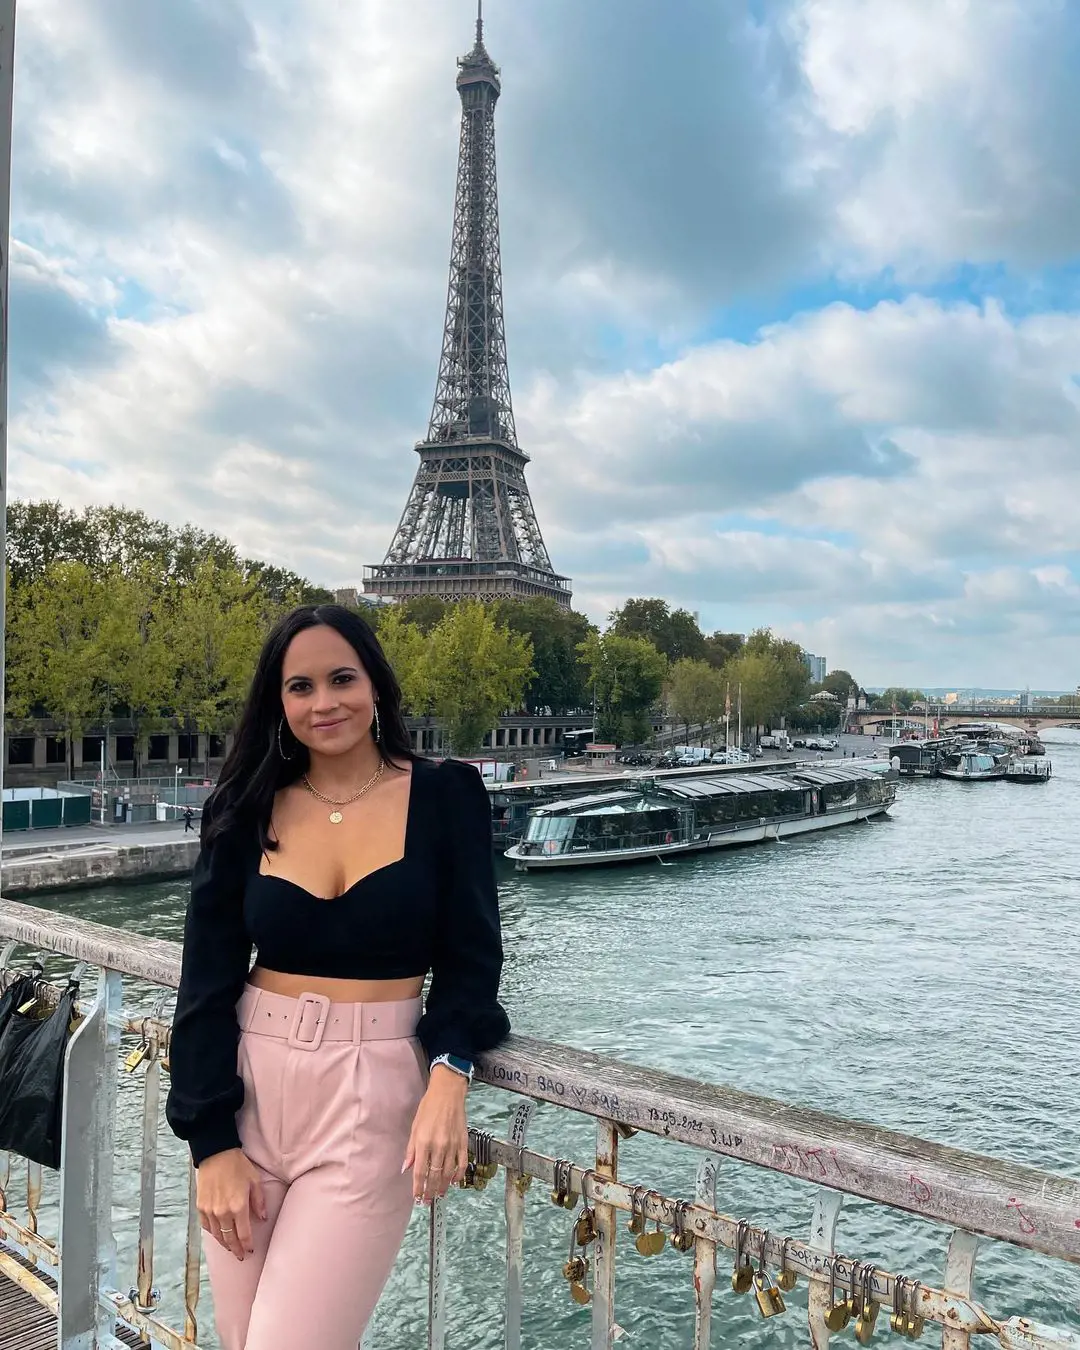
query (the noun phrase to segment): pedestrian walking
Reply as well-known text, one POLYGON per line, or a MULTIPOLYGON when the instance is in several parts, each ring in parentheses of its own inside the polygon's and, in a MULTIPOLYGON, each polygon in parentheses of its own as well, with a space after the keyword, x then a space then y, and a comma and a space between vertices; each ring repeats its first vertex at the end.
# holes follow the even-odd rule
POLYGON ((194 813, 191 806, 187 805, 184 810, 183 814, 184 822, 184 833, 186 834, 193 829, 194 813))
POLYGON ((510 1029, 497 992, 503 958, 488 793, 475 767, 449 758, 438 764, 414 754, 402 714, 399 685, 370 626, 344 606, 300 606, 277 623, 261 652, 235 742, 202 815, 201 852, 194 872, 170 1051, 169 1124, 191 1147, 218 1333, 224 1350, 356 1350, 396 1257, 413 1204, 429 1204, 463 1176, 468 1156, 466 1101, 475 1055, 498 1044, 510 1029), (431 982, 425 1006, 420 996, 429 971, 431 982))

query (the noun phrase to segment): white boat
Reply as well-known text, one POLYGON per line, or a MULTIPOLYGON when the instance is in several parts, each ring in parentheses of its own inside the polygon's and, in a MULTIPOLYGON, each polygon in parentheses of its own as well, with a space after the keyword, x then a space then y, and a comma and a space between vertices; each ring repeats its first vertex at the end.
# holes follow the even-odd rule
POLYGON ((531 809, 523 838, 504 854, 521 870, 577 867, 650 860, 749 843, 776 840, 862 820, 885 813, 895 800, 895 785, 878 772, 851 765, 836 764, 831 766, 799 767, 779 773, 705 773, 673 780, 643 780, 626 788, 541 805, 531 809))
POLYGON ((1010 761, 1009 756, 999 756, 986 752, 973 749, 966 749, 946 758, 939 770, 939 775, 944 778, 960 781, 985 781, 1005 778, 1008 772, 1010 761))

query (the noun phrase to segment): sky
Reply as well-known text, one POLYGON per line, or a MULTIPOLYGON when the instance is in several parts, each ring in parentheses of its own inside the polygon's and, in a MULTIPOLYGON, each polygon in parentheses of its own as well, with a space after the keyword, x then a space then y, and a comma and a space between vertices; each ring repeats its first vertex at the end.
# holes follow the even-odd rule
MULTIPOLYGON (((556 570, 573 578, 574 605, 599 623, 629 596, 657 596, 696 612, 705 631, 771 627, 869 684, 1076 688, 1080 667, 1080 10, 1066 0, 486 0, 486 40, 504 78, 497 125, 507 338, 517 426, 538 518, 556 570)), ((381 561, 409 492, 434 390, 445 298, 459 121, 455 59, 472 45, 471 0, 78 0, 20 0, 17 39, 10 299, 10 494, 80 505, 114 502, 228 535, 244 554, 286 565, 329 587, 360 584, 363 565, 381 561)))

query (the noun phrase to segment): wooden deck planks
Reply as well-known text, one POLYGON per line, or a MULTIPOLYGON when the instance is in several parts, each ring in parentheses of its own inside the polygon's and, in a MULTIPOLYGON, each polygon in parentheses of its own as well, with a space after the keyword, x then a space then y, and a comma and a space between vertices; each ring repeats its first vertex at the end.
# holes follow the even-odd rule
MULTIPOLYGON (((0 1273, 0 1350, 57 1350, 57 1324, 54 1315, 34 1299, 32 1295, 0 1273)), ((149 1350, 148 1343, 127 1329, 117 1326, 116 1337, 132 1350, 149 1350)), ((34 1268, 16 1257, 28 1269, 34 1268)))

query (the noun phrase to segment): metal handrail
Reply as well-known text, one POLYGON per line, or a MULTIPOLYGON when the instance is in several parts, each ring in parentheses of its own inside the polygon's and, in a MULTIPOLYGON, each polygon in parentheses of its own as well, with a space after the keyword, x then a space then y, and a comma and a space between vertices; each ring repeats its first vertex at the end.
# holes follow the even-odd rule
MULTIPOLYGON (((792 1272, 810 1279, 810 1335, 817 1350, 828 1343, 830 1263, 838 1280, 855 1275, 851 1256, 834 1256, 836 1219, 845 1193, 946 1223, 952 1228, 944 1289, 922 1284, 909 1312, 944 1326, 946 1347, 967 1346, 971 1334, 995 1335, 1000 1345, 1080 1349, 1080 1337, 1019 1319, 996 1320, 971 1298, 971 1279, 979 1234, 1080 1265, 1080 1181, 969 1153, 891 1131, 551 1043, 513 1035, 499 1048, 479 1057, 478 1080, 509 1091, 519 1103, 506 1141, 474 1134, 472 1184, 480 1188, 499 1164, 505 1168, 508 1229, 507 1346, 520 1345, 521 1238, 528 1177, 588 1200, 598 1232, 592 1296, 594 1345, 609 1345, 614 1323, 614 1225, 618 1211, 642 1214, 676 1230, 695 1253, 696 1350, 707 1346, 717 1249, 737 1245, 776 1264, 782 1238, 722 1214, 715 1207, 715 1172, 725 1156, 809 1182, 819 1188, 810 1238, 788 1237, 784 1255, 792 1272), (652 1192, 645 1199, 618 1177, 618 1142, 639 1131, 693 1145, 705 1153, 693 1204, 652 1192), (597 1119, 596 1166, 573 1167, 524 1148, 528 1121, 535 1102, 550 1103, 597 1119)), ((99 1154, 111 1138, 110 1110, 115 1111, 115 1065, 120 1035, 138 1025, 147 1054, 147 1091, 169 1043, 162 1002, 151 1017, 134 1025, 123 1017, 121 973, 174 990, 180 974, 180 946, 0 899, 0 949, 15 942, 97 966, 104 972, 97 1002, 80 1030, 85 1054, 81 1071, 96 1091, 71 1103, 83 1115, 82 1129, 66 1141, 65 1166, 81 1168, 102 1187, 108 1168, 99 1154)), ((172 1347, 195 1347, 194 1304, 198 1287, 198 1224, 194 1223, 195 1270, 186 1272, 188 1336, 161 1326, 151 1306, 153 1189, 140 1233, 139 1298, 119 1294, 114 1283, 100 1288, 99 1305, 172 1347)), ((441 1203, 432 1213, 432 1283, 429 1346, 441 1350, 445 1335, 442 1250, 447 1216, 441 1203)), ((868 1299, 880 1305, 915 1297, 901 1276, 871 1271, 868 1299)), ((29 1227, 16 1232, 16 1245, 49 1267, 50 1251, 29 1227)), ((152 1103, 144 1108, 144 1145, 155 1134, 157 1104, 155 1077, 152 1103)), ((76 1253, 66 1252, 60 1267, 62 1316, 65 1267, 77 1275, 76 1253)), ((13 1232, 0 1192, 0 1236, 13 1232)), ((108 1208, 99 1206, 99 1228, 108 1227, 108 1208)))

